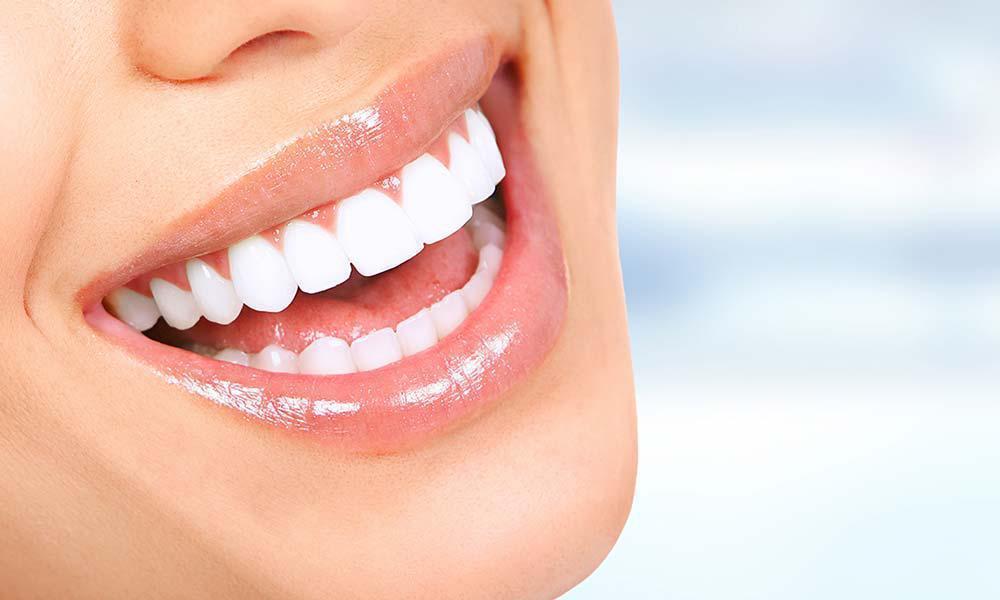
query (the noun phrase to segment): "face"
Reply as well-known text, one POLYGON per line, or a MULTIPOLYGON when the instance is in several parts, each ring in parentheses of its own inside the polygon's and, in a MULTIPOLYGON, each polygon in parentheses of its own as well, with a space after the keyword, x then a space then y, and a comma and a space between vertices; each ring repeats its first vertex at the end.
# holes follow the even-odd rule
POLYGON ((0 182, 5 253, 0 265, 0 319, 6 338, 0 349, 0 514, 2 579, 15 596, 134 597, 555 597, 588 575, 609 551, 629 511, 635 472, 634 410, 614 211, 618 63, 610 7, 600 0, 285 0, 46 2, 8 0, 0 31, 0 182))

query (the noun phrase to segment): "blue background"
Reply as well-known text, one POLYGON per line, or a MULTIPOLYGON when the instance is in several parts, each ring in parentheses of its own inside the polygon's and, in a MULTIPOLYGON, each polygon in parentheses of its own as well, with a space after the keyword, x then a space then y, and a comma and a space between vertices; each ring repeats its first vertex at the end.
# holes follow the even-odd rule
POLYGON ((608 561, 566 598, 765 599, 1000 599, 1000 154, 1000 10, 991 2, 852 2, 843 0, 665 2, 622 0, 615 2, 622 55, 622 97, 619 166, 619 224, 640 418, 640 474, 632 516, 608 561))

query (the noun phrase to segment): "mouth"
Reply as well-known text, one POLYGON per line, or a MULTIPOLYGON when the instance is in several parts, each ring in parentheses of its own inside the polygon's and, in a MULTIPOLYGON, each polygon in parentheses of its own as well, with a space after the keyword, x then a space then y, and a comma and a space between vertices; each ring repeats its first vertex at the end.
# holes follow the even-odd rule
POLYGON ((391 451, 452 427, 492 405, 539 366, 557 338, 565 312, 567 293, 561 245, 523 127, 518 83, 512 67, 500 68, 489 44, 476 42, 422 65, 410 78, 390 83, 372 101, 283 145, 201 211, 178 224, 140 256, 131 258, 80 293, 83 312, 90 325, 166 383, 268 426, 308 433, 357 451, 391 451))

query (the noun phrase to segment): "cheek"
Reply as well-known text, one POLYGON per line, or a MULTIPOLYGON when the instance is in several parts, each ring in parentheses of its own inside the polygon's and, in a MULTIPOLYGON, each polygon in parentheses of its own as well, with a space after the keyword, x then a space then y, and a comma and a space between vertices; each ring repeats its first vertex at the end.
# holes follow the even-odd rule
POLYGON ((46 226, 52 228, 52 214, 57 211, 77 136, 76 123, 83 91, 80 84, 90 78, 79 65, 79 56, 70 56, 73 34, 65 24, 78 15, 57 13, 55 8, 42 5, 14 2, 12 7, 5 6, 5 17, 0 22, 0 95, 0 191, 0 224, 4 237, 4 259, 0 264, 0 273, 5 285, 0 286, 0 300, 9 306, 32 308, 30 298, 29 264, 40 262, 46 226))

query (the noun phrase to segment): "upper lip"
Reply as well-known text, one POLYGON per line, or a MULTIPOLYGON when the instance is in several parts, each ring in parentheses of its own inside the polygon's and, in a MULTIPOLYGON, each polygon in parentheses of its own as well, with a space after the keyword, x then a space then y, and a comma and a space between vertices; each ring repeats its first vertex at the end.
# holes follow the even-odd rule
POLYGON ((141 274, 177 261, 221 249, 239 240, 359 190, 418 156, 466 108, 477 101, 487 90, 500 59, 498 48, 489 38, 476 38, 415 65, 406 75, 346 113, 280 144, 203 208, 189 213, 167 228, 170 233, 156 240, 136 257, 97 278, 77 294, 82 307, 95 306, 108 292, 141 274))
POLYGON ((387 88, 370 104, 296 139, 231 186, 206 208, 186 217, 169 237, 155 244, 125 266, 105 276, 82 292, 80 300, 90 326, 140 358, 160 380, 273 425, 311 432, 358 450, 391 451, 458 421, 504 393, 540 363, 558 338, 567 304, 565 268, 557 227, 542 197, 545 191, 534 165, 522 125, 519 98, 512 73, 504 70, 494 78, 500 56, 488 41, 471 43, 423 64, 423 70, 387 88), (229 364, 152 341, 102 310, 101 297, 138 275, 164 265, 215 250, 370 184, 420 154, 461 111, 481 98, 509 167, 502 188, 506 205, 508 235, 503 267, 481 307, 462 326, 429 350, 376 370, 329 377, 274 373, 229 364))

